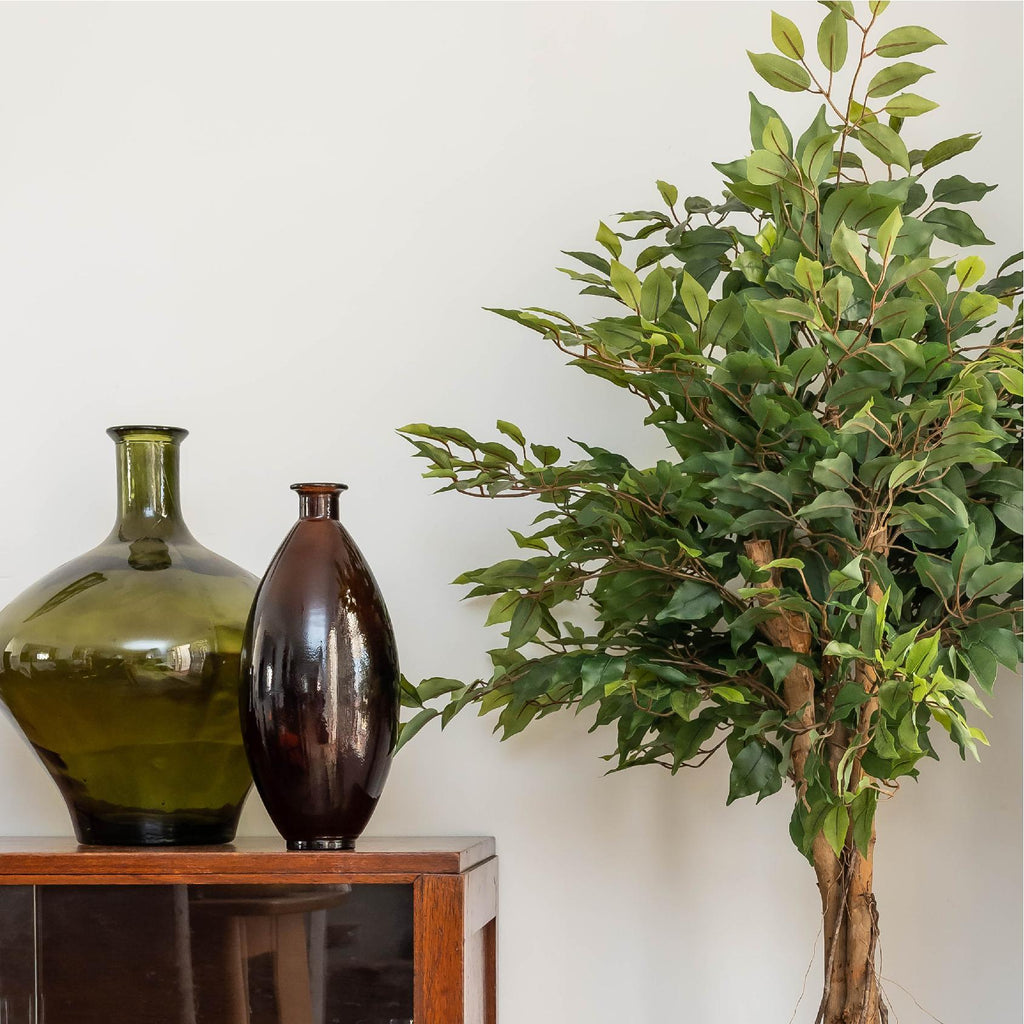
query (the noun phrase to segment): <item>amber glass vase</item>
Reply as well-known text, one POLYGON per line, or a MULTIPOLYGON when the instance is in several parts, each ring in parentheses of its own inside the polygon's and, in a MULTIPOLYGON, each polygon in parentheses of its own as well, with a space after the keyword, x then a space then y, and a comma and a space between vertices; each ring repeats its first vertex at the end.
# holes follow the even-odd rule
POLYGON ((344 484, 294 484, 299 495, 300 517, 274 557, 259 588, 246 631, 242 657, 241 716, 246 749, 256 786, 270 815, 291 849, 351 849, 374 811, 388 772, 397 735, 399 700, 399 669, 393 633, 384 602, 368 565, 339 520, 339 496, 344 484))
POLYGON ((179 495, 179 446, 187 432, 177 428, 125 426, 110 429, 117 453, 118 513, 113 530, 101 545, 51 572, 0 612, 0 698, 49 771, 69 806, 78 838, 82 843, 128 845, 221 843, 232 840, 250 781, 238 721, 237 691, 242 633, 257 581, 251 574, 203 547, 191 535, 182 519, 179 495))

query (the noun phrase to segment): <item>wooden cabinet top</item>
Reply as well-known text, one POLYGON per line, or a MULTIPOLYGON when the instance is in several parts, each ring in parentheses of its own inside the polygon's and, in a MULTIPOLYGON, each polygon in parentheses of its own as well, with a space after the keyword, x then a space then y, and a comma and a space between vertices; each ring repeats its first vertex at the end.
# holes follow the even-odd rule
POLYGON ((358 840, 354 851, 287 851, 281 838, 239 838, 231 845, 200 847, 140 847, 136 848, 81 846, 71 837, 1 837, 0 842, 0 884, 179 884, 226 883, 407 882, 422 874, 459 874, 496 855, 493 837, 364 837, 358 840))

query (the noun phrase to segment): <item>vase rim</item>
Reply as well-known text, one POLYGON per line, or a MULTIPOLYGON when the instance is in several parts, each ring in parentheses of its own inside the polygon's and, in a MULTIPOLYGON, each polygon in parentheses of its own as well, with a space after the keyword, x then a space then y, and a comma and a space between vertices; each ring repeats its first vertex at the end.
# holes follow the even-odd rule
POLYGON ((309 495, 339 493, 348 489, 347 484, 332 482, 303 482, 290 485, 291 489, 301 494, 311 494, 309 495))
POLYGON ((139 435, 157 435, 145 439, 170 441, 174 443, 181 443, 188 435, 189 431, 184 428, 171 426, 130 424, 113 426, 107 429, 106 433, 114 440, 118 442, 124 441, 139 435))

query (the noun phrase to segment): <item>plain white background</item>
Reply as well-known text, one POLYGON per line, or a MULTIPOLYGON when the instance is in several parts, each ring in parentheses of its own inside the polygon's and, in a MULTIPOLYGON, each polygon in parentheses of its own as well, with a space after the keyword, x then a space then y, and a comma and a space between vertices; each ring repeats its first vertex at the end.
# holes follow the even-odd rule
MULTIPOLYGON (((50 568, 96 543, 111 526, 114 458, 103 428, 118 422, 172 422, 192 429, 184 451, 184 504, 194 533, 214 549, 260 573, 294 518, 293 480, 345 479, 344 518, 374 567, 393 614, 408 675, 473 675, 486 669, 482 606, 461 603, 450 578, 513 551, 504 529, 527 519, 527 507, 433 495, 394 427, 418 419, 487 431, 499 415, 556 444, 572 435, 638 453, 639 412, 620 393, 569 368, 537 338, 481 310, 484 305, 578 305, 571 285, 553 270, 562 248, 587 248, 600 217, 657 202, 653 179, 665 177, 687 193, 717 194, 710 162, 746 155, 748 88, 800 125, 814 113, 810 100, 774 93, 752 73, 743 50, 769 50, 769 5, 745 3, 436 5, 6 5, 0 8, 0 315, 4 497, 0 531, 0 604, 50 568)), ((786 1023, 797 1004, 818 926, 813 876, 786 836, 792 793, 725 808, 727 762, 673 780, 652 768, 602 778, 609 737, 585 734, 586 721, 549 719, 505 746, 491 738, 489 721, 466 717, 442 735, 426 731, 398 760, 371 830, 381 834, 490 833, 501 852, 500 1011, 505 1024, 786 1023)), ((1020 1020, 1021 696, 1012 678, 996 694, 983 763, 961 765, 952 749, 880 812, 877 879, 888 990, 904 1024, 932 1019, 906 993, 946 1024, 1020 1020)), ((1021 8, 1018 3, 894 3, 886 23, 924 23, 951 43, 917 58, 939 70, 918 88, 943 106, 906 130, 912 145, 979 129, 985 140, 949 170, 1001 184, 976 215, 997 245, 985 254, 993 267, 1021 244, 1021 8)), ((70 826, 57 793, 13 728, 0 722, 0 832, 65 834, 70 826)), ((813 38, 823 9, 807 2, 777 5, 813 38)), ((819 968, 814 964, 796 1021, 812 1021, 819 968)), ((255 798, 244 811, 244 833, 271 831, 255 798)))

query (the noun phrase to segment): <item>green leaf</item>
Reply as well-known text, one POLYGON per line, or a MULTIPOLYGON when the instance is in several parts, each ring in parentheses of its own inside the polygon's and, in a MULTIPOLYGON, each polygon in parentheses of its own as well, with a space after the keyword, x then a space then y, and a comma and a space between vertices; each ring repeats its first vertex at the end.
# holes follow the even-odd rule
POLYGON ((634 273, 617 260, 612 260, 611 265, 610 277, 612 286, 625 304, 635 310, 640 310, 642 286, 640 281, 634 273))
POLYGON ((773 43, 780 52, 787 58, 801 59, 805 52, 803 39, 796 25, 789 19, 773 11, 771 15, 771 35, 773 43))
POLYGON ((789 168, 785 160, 778 154, 765 149, 760 149, 754 151, 747 159, 747 178, 753 185, 774 185, 784 180, 789 168))
POLYGON ((854 842, 862 856, 867 857, 870 853, 870 842, 873 831, 873 826, 878 794, 876 789, 868 787, 861 791, 854 799, 850 806, 852 821, 854 842))
POLYGON ((809 88, 811 81, 809 73, 799 64, 784 57, 769 53, 754 53, 747 51, 750 60, 756 72, 770 85, 783 91, 792 92, 802 92, 809 88))
POLYGON ((848 28, 846 19, 839 10, 833 9, 825 17, 820 26, 817 38, 817 47, 819 56, 826 69, 832 72, 840 71, 846 60, 848 49, 848 28))
POLYGON ((980 134, 972 133, 945 140, 933 146, 924 153, 921 159, 922 166, 925 171, 956 156, 969 151, 973 149, 981 138, 980 134))
POLYGON ((603 691, 605 687, 622 679, 626 670, 626 663, 623 658, 601 653, 585 658, 580 673, 581 677, 582 691, 584 695, 595 689, 603 691))
POLYGON ((820 184, 828 175, 833 164, 834 154, 834 146, 837 135, 831 132, 827 132, 812 139, 804 149, 800 159, 801 167, 812 181, 816 184, 820 184))
POLYGON ((678 199, 678 191, 677 187, 661 180, 657 180, 656 185, 663 199, 669 207, 674 207, 678 199))
POLYGON ((486 626, 510 621, 515 608, 521 599, 521 594, 517 591, 511 591, 501 595, 494 601, 485 623, 486 626))
POLYGON ((994 190, 998 186, 974 182, 959 174, 948 178, 942 179, 936 183, 932 191, 932 198, 936 203, 957 204, 981 200, 990 191, 994 190))
POLYGON ((721 598, 717 590, 705 584, 692 580, 686 580, 678 586, 669 602, 656 616, 657 622, 682 621, 691 621, 703 618, 721 606, 721 598))
POLYGON ((927 457, 917 460, 905 460, 900 462, 892 471, 889 478, 889 485, 890 489, 896 489, 909 480, 918 476, 927 464, 927 457))
POLYGON ((839 315, 843 315, 853 302, 854 288, 853 281, 844 274, 839 274, 827 281, 822 289, 820 298, 822 303, 826 308, 839 315))
POLYGON ((834 231, 831 242, 831 255, 835 263, 842 268, 863 278, 867 278, 865 250, 859 236, 841 221, 834 231))
POLYGON ((712 687, 712 692, 727 702, 732 703, 744 704, 749 703, 746 696, 739 690, 733 687, 723 685, 712 687))
POLYGON ((905 144, 897 133, 887 126, 877 122, 863 125, 857 132, 857 137, 867 150, 889 165, 897 165, 909 172, 911 166, 907 149, 905 144))
POLYGON ((945 41, 926 28, 918 26, 904 26, 893 29, 881 37, 876 47, 876 53, 882 58, 893 58, 923 51, 935 45, 945 45, 945 41))
POLYGON ((885 11, 890 4, 890 0, 869 0, 868 5, 870 13, 876 17, 885 11))
POLYGON ((761 140, 764 149, 786 157, 792 156, 792 138, 786 125, 777 117, 770 117, 762 133, 761 140))
POLYGON ((852 711, 862 706, 869 698, 869 694, 858 683, 847 683, 840 690, 836 697, 833 707, 832 718, 837 720, 844 718, 852 711))
POLYGON ((415 736, 427 723, 440 714, 437 709, 425 708, 417 713, 413 718, 401 725, 399 737, 396 746, 396 751, 399 750, 415 736))
POLYGON ((932 228, 936 236, 952 243, 964 246, 993 244, 966 211, 941 207, 930 210, 922 219, 932 228))
POLYGON ((903 224, 903 219, 897 207, 878 229, 876 238, 877 248, 884 264, 888 263, 901 228, 903 224))
POLYGON ((820 262, 810 260, 801 253, 797 259, 794 276, 798 283, 809 292, 815 294, 820 291, 824 283, 823 268, 820 262))
POLYGON ((972 600, 985 596, 1004 594, 1011 591, 1020 584, 1023 569, 1019 563, 1005 562, 996 562, 991 564, 981 566, 971 575, 966 584, 966 592, 972 600))
POLYGON ((525 437, 520 429, 510 422, 499 419, 496 423, 496 427, 501 433, 510 438, 521 446, 525 446, 525 437))
POLYGON ((744 321, 744 310, 738 299, 733 295, 716 302, 703 325, 701 336, 706 345, 724 347, 739 333, 744 321))
POLYGON ((707 318, 709 310, 709 301, 707 292, 688 272, 684 271, 680 287, 680 297, 684 307, 692 320, 696 323, 701 323, 707 318))
POLYGON ((525 598, 518 603, 512 616, 509 632, 508 645, 509 649, 517 649, 535 638, 543 622, 543 606, 536 600, 529 598, 525 598))
POLYGON ((977 321, 995 315, 999 308, 999 303, 995 296, 976 292, 964 294, 960 302, 959 310, 962 317, 969 321, 977 321))
POLYGON ((831 807, 825 817, 822 827, 822 832, 837 858, 841 856, 849 826, 849 815, 846 807, 840 803, 831 807))
POLYGON ((730 773, 730 784, 727 805, 738 799, 757 793, 762 793, 771 787, 778 774, 777 752, 770 746, 764 745, 755 739, 748 742, 735 756, 730 773))
POLYGON ((852 459, 848 454, 842 452, 834 458, 823 459, 816 462, 812 471, 813 480, 826 489, 837 490, 843 490, 852 483, 854 476, 854 471, 852 459))
POLYGON ((793 376, 794 386, 800 387, 812 381, 824 368, 827 362, 827 356, 824 350, 818 346, 809 348, 801 348, 787 356, 784 362, 785 367, 793 376))
POLYGON ((911 62, 900 62, 886 67, 879 71, 869 82, 867 93, 868 98, 891 95, 913 84, 926 75, 933 73, 933 70, 911 62))
POLYGON ((979 256, 971 255, 957 262, 955 269, 956 278, 962 288, 971 288, 983 277, 986 268, 983 260, 979 256))
POLYGON ((818 495, 812 502, 798 510, 797 515, 805 519, 832 518, 853 510, 853 501, 849 494, 844 491, 830 490, 818 495))
POLYGON ((560 450, 556 447, 547 445, 530 444, 530 450, 535 457, 545 466, 550 466, 555 464, 558 460, 561 454, 560 450))
POLYGON ((602 244, 611 254, 616 260, 620 257, 622 250, 622 245, 621 241, 615 233, 602 221, 599 225, 595 240, 602 244))
POLYGON ((889 99, 884 108, 886 112, 893 116, 903 118, 921 115, 939 107, 937 103, 913 93, 902 93, 889 99))
POLYGON ((640 295, 640 314, 646 320, 652 322, 658 321, 671 305, 674 298, 674 281, 671 275, 659 265, 647 275, 643 282, 640 295))

